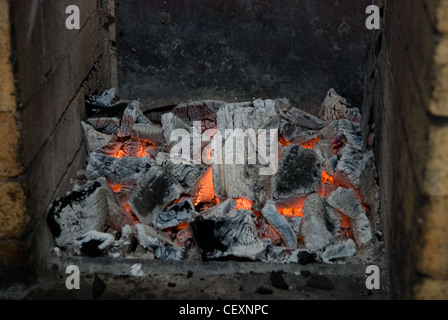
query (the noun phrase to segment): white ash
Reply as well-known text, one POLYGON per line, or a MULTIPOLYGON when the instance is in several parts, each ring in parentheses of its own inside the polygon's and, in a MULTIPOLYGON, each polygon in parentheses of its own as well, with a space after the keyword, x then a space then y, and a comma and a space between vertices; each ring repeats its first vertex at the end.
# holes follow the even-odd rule
POLYGON ((351 239, 344 241, 339 241, 335 243, 328 245, 325 249, 321 255, 321 257, 324 263, 331 263, 333 260, 343 258, 350 257, 355 255, 357 251, 355 242, 351 239))
POLYGON ((356 198, 353 189, 348 189, 340 187, 330 195, 326 200, 329 205, 338 210, 352 219, 354 219, 365 212, 360 200, 356 198))
POLYGON ((90 125, 84 122, 81 122, 84 134, 84 139, 86 146, 87 150, 89 154, 95 151, 104 147, 116 139, 113 135, 110 135, 102 133, 96 130, 90 125))
POLYGON ((142 269, 143 268, 142 264, 133 264, 130 268, 130 274, 131 276, 140 278, 145 277, 145 274, 142 269))
POLYGON ((80 255, 79 248, 80 250, 83 246, 83 245, 88 243, 92 241, 96 241, 101 243, 97 246, 98 249, 102 251, 112 245, 115 240, 114 236, 108 233, 101 232, 95 231, 90 231, 75 241, 75 246, 80 255))
POLYGON ((86 102, 94 106, 99 107, 108 107, 112 105, 113 100, 117 97, 116 94, 116 89, 114 88, 110 88, 112 89, 106 90, 101 94, 102 95, 89 97, 86 102))
POLYGON ((323 121, 330 122, 341 119, 348 119, 353 122, 361 123, 361 114, 358 108, 354 108, 348 103, 346 99, 337 94, 333 88, 328 91, 328 92, 321 109, 319 116, 323 121))
POLYGON ((297 239, 298 235, 294 231, 290 224, 288 222, 286 218, 278 212, 276 207, 274 203, 271 201, 266 204, 262 211, 262 214, 271 225, 280 235, 287 246, 292 249, 297 249, 297 239))
POLYGON ((151 250, 158 259, 165 260, 182 260, 182 248, 178 246, 167 236, 151 227, 147 225, 141 224, 136 225, 137 234, 137 238, 141 246, 145 248, 151 250))

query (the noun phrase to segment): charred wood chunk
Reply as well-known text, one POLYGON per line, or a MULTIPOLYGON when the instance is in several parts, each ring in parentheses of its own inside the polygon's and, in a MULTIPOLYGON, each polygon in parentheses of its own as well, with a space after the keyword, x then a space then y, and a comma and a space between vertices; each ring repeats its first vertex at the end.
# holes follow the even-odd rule
POLYGON ((323 199, 317 194, 312 194, 307 197, 303 208, 304 220, 302 227, 302 236, 303 234, 306 249, 314 251, 321 250, 334 241, 335 238, 331 231, 327 227, 327 222, 325 218, 326 212, 326 207, 323 199))
POLYGON ((136 140, 142 140, 150 143, 154 145, 160 146, 164 144, 163 128, 160 126, 149 124, 138 123, 132 126, 131 137, 136 140))
POLYGON ((102 183, 98 181, 88 182, 81 190, 68 193, 67 195, 56 200, 52 205, 48 214, 47 221, 49 227, 55 239, 56 245, 64 249, 69 248, 73 248, 77 239, 81 237, 90 231, 97 231, 102 232, 106 227, 108 216, 108 194, 110 189, 102 183))
POLYGON ((114 184, 135 184, 140 176, 150 168, 154 161, 147 157, 137 158, 127 156, 119 159, 110 157, 98 152, 93 152, 87 159, 88 164, 86 168, 86 175, 89 180, 94 180, 101 177, 105 177, 108 182, 114 184))
POLYGON ((115 141, 116 137, 112 135, 105 134, 95 130, 92 126, 84 122, 82 122, 82 126, 84 135, 84 140, 89 154, 97 150, 102 148, 110 143, 115 141))
POLYGON ((174 243, 168 236, 163 233, 156 230, 150 226, 141 224, 136 225, 137 234, 137 238, 140 245, 154 253, 155 257, 162 260, 181 260, 183 255, 183 251, 181 247, 174 243))
POLYGON ((112 135, 118 135, 120 128, 120 124, 121 122, 120 118, 114 117, 107 117, 109 116, 101 117, 95 117, 95 116, 88 119, 87 122, 89 125, 93 126, 94 129, 99 131, 105 134, 112 135))
POLYGON ((128 105, 124 112, 122 117, 120 129, 118 135, 120 137, 127 137, 131 136, 132 129, 135 124, 145 124, 150 125, 151 123, 149 119, 144 115, 140 108, 140 103, 137 101, 131 101, 128 105))
POLYGON ((343 258, 350 257, 355 255, 357 251, 355 242, 351 239, 348 239, 348 240, 336 242, 336 243, 331 244, 325 248, 324 252, 320 255, 324 263, 329 263, 333 260, 343 258))
POLYGON ((315 145, 313 149, 317 154, 319 158, 321 163, 324 163, 330 159, 334 157, 333 148, 332 144, 327 140, 319 140, 315 145))
POLYGON ((194 206, 191 200, 187 199, 171 206, 164 212, 158 213, 154 215, 154 226, 159 229, 166 229, 178 226, 180 224, 193 221, 195 217, 195 211, 194 206))
POLYGON ((282 110, 280 113, 281 116, 294 125, 307 129, 314 130, 321 130, 324 126, 324 122, 318 118, 306 112, 296 108, 292 107, 293 108, 282 110))
POLYGON ((273 198, 277 204, 287 205, 287 204, 317 191, 321 180, 322 170, 321 164, 319 163, 317 155, 313 150, 309 150, 296 145, 291 145, 286 148, 282 154, 279 161, 278 172, 274 178, 273 187, 273 198))
POLYGON ((239 246, 250 246, 258 243, 259 241, 255 224, 251 216, 253 213, 248 210, 236 210, 217 220, 214 231, 215 236, 225 248, 229 248, 239 246))
POLYGON ((319 132, 319 137, 323 140, 327 140, 332 142, 336 154, 337 152, 345 146, 348 145, 357 150, 362 150, 363 146, 360 125, 345 119, 332 122, 327 126, 319 132))
POLYGON ((78 239, 77 238, 77 242, 81 254, 91 257, 98 257, 104 255, 105 250, 115 241, 115 237, 112 235, 107 233, 103 233, 95 231, 90 231, 84 235, 78 239))
POLYGON ((373 236, 370 222, 366 214, 364 213, 363 213, 354 219, 350 219, 351 229, 353 234, 353 238, 354 238, 358 247, 363 247, 363 246, 368 244, 369 243, 373 240, 373 236))
POLYGON ((106 90, 100 95, 96 95, 89 97, 86 99, 86 103, 89 104, 94 107, 104 108, 106 107, 110 107, 115 99, 116 99, 116 89, 114 88, 110 88, 112 89, 106 90))
POLYGON ((294 231, 291 226, 288 222, 286 218, 277 211, 276 207, 273 202, 268 202, 261 212, 266 219, 274 228, 278 232, 282 238, 284 242, 289 248, 296 249, 297 247, 297 239, 298 235, 294 231))
POLYGON ((228 199, 223 202, 222 202, 215 206, 207 210, 200 212, 201 216, 209 218, 218 218, 232 211, 236 208, 237 205, 234 199, 228 199))
POLYGON ((154 166, 138 179, 137 188, 131 197, 129 204, 134 213, 135 213, 142 223, 149 224, 153 223, 153 217, 155 213, 162 212, 175 200, 179 198, 183 191, 182 186, 169 174, 165 172, 162 168, 154 166))
POLYGON ((197 194, 200 183, 201 180, 210 168, 209 166, 205 165, 196 165, 186 159, 182 159, 175 155, 170 155, 166 153, 162 152, 157 155, 156 160, 157 165, 161 166, 164 170, 171 174, 183 187, 185 193, 191 196, 195 196, 197 194))
POLYGON ((226 250, 226 248, 216 237, 214 232, 215 226, 216 221, 212 219, 205 219, 200 217, 193 221, 190 225, 196 243, 197 243, 201 257, 203 261, 208 261, 213 254, 213 253, 217 251, 221 252, 226 250))
POLYGON ((192 127, 188 126, 184 121, 179 118, 172 112, 162 115, 162 125, 164 136, 168 150, 171 151, 171 149, 179 140, 175 140, 180 136, 176 132, 182 132, 185 134, 191 134, 192 127))
POLYGON ((353 107, 348 103, 346 99, 337 94, 333 88, 328 91, 328 92, 326 97, 322 105, 319 115, 320 119, 328 123, 336 120, 343 119, 347 119, 353 122, 361 123, 361 114, 359 109, 353 107))
POLYGON ((181 104, 176 107, 173 111, 174 114, 181 119, 187 124, 191 126, 196 121, 201 121, 202 125, 201 131, 203 131, 216 128, 216 113, 219 109, 219 108, 225 104, 225 102, 215 101, 202 101, 198 102, 194 102, 186 104, 181 104))
POLYGON ((338 210, 352 219, 354 219, 365 212, 361 203, 355 196, 353 189, 348 189, 340 187, 330 195, 326 200, 329 205, 338 210))

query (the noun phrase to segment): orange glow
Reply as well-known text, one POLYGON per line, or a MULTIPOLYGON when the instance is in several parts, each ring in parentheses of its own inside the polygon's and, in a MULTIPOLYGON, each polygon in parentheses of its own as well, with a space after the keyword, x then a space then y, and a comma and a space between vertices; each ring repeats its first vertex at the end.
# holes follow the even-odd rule
POLYGON ((284 137, 280 136, 279 139, 279 143, 283 146, 285 147, 291 145, 291 142, 285 139, 284 137))
POLYGON ((124 186, 120 185, 109 184, 109 187, 114 191, 112 192, 116 193, 120 192, 123 187, 124 186))
POLYGON ((176 228, 179 230, 183 230, 189 227, 189 224, 190 223, 186 222, 181 224, 176 228))
POLYGON ((277 209, 278 212, 284 216, 293 217, 297 217, 299 216, 304 217, 302 210, 304 208, 287 208, 283 209, 277 209))
POLYGON ((311 149, 312 150, 314 148, 315 144, 321 140, 319 137, 317 137, 313 139, 299 144, 301 146, 307 149, 311 149))
POLYGON ((254 203, 255 202, 251 200, 246 198, 236 198, 238 199, 234 199, 236 203, 236 207, 235 210, 245 209, 247 210, 251 210, 254 203))
POLYGON ((322 175, 321 179, 322 183, 326 183, 328 182, 334 184, 336 184, 333 177, 332 177, 325 172, 327 171, 323 171, 322 174, 322 175))
POLYGON ((126 155, 126 153, 122 150, 120 149, 117 153, 116 158, 124 158, 126 155))
POLYGON ((145 146, 142 144, 140 144, 138 153, 137 158, 148 157, 147 152, 146 154, 145 146))
POLYGON ((215 193, 213 179, 213 170, 211 166, 210 168, 207 172, 202 178, 199 183, 198 191, 195 198, 194 205, 196 206, 203 202, 205 203, 213 201, 215 198, 215 193))
POLYGON ((343 230, 347 230, 345 231, 345 235, 347 239, 351 237, 350 231, 349 231, 351 226, 350 225, 350 218, 348 216, 344 215, 341 221, 341 227, 343 230))

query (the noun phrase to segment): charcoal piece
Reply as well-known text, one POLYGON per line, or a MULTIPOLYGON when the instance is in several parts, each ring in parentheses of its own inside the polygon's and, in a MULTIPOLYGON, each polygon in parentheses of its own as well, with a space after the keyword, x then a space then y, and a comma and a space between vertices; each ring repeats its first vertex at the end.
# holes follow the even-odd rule
POLYGON ((181 119, 186 123, 191 126, 196 121, 202 121, 202 131, 210 129, 216 128, 216 113, 219 109, 219 108, 225 104, 225 102, 215 101, 200 101, 198 102, 193 102, 186 104, 180 104, 173 110, 173 114, 174 114, 181 119))
POLYGON ((320 119, 328 123, 336 120, 343 119, 347 119, 353 122, 361 123, 361 114, 359 109, 353 107, 348 103, 346 99, 337 94, 335 90, 332 87, 328 92, 326 97, 322 105, 319 115, 320 119))
POLYGON ((177 245, 166 235, 162 233, 147 225, 138 224, 136 225, 137 237, 140 245, 154 253, 155 257, 162 260, 181 260, 183 255, 182 248, 177 245))
POLYGON ((313 253, 306 250, 299 250, 297 253, 297 263, 301 265, 305 265, 312 264, 317 262, 317 257, 316 253, 313 253))
POLYGON ((162 125, 164 137, 167 147, 167 151, 170 152, 172 147, 179 141, 173 140, 178 138, 176 131, 182 130, 183 134, 190 134, 193 128, 189 126, 172 112, 162 115, 162 125))
POLYGON ((81 190, 70 192, 65 196, 58 199, 52 204, 47 217, 47 223, 54 237, 57 246, 64 249, 74 247, 76 240, 90 231, 102 231, 106 228, 106 224, 108 217, 108 195, 111 190, 100 181, 93 181, 85 184, 81 190))
POLYGON ((96 107, 100 107, 102 108, 111 106, 113 101, 116 97, 116 88, 112 88, 108 90, 105 90, 102 94, 98 96, 96 95, 90 97, 85 101, 89 104, 96 107))
POLYGON ((340 187, 330 195, 326 200, 329 205, 351 218, 354 219, 365 212, 361 203, 355 196, 353 189, 348 189, 340 187))
POLYGON ((289 286, 284 279, 282 271, 272 271, 270 275, 270 277, 271 285, 276 288, 283 290, 289 290, 289 286))
POLYGON ((317 154, 321 162, 322 163, 323 163, 334 157, 332 144, 327 140, 319 140, 315 145, 313 149, 317 154))
POLYGON ((286 217, 287 220, 292 229, 297 236, 300 234, 301 227, 303 222, 303 217, 299 216, 297 217, 286 217))
POLYGON ((332 260, 343 258, 350 257, 356 254, 357 251, 355 242, 351 239, 348 239, 348 240, 336 242, 326 247, 324 251, 321 255, 321 257, 324 263, 331 263, 332 260))
POLYGON ((338 120, 331 123, 319 132, 319 137, 323 140, 327 140, 332 142, 334 149, 342 149, 344 146, 349 145, 353 148, 357 150, 362 150, 363 146, 360 125, 345 119, 341 120, 338 120), (336 143, 343 144, 336 148, 336 143))
POLYGON ((198 218, 190 224, 191 229, 193 232, 194 238, 199 248, 200 254, 203 261, 209 261, 211 256, 215 251, 225 251, 226 247, 215 237, 214 229, 215 231, 215 220, 206 219, 198 218))
POLYGON ((164 144, 163 127, 151 124, 138 123, 138 124, 133 125, 131 131, 131 135, 132 139, 138 140, 142 140, 150 143, 154 145, 160 146, 164 144))
POLYGON ((333 176, 335 175, 335 171, 337 166, 338 158, 336 155, 334 155, 323 162, 323 169, 328 175, 333 176))
POLYGON ((111 234, 94 231, 90 231, 81 237, 77 239, 77 245, 80 249, 81 254, 91 257, 98 257, 104 255, 104 251, 115 241, 115 237, 111 234))
POLYGON ((297 144, 301 145, 313 140, 319 137, 317 133, 308 129, 295 125, 285 120, 280 120, 279 125, 279 134, 287 144, 297 144))
POLYGON ((153 219, 155 227, 159 229, 166 229, 174 227, 186 222, 191 222, 195 217, 195 211, 194 206, 191 200, 187 199, 171 206, 167 208, 164 212, 156 213, 153 219))
POLYGON ((200 212, 201 216, 209 218, 218 218, 223 215, 227 214, 235 209, 237 205, 234 199, 228 199, 223 202, 222 202, 215 206, 207 210, 200 212))
POLYGON ((127 137, 131 136, 132 129, 135 124, 145 124, 150 125, 151 123, 149 119, 144 115, 140 108, 140 102, 136 101, 131 101, 128 105, 124 111, 122 119, 120 124, 120 129, 118 133, 118 137, 127 137))
POLYGON ((278 232, 282 238, 284 242, 289 248, 296 249, 297 247, 297 235, 294 231, 291 226, 288 222, 285 217, 278 212, 273 202, 268 202, 261 212, 266 219, 274 228, 278 232))
POLYGON ((116 202, 116 199, 113 194, 109 191, 108 198, 108 214, 107 218, 106 225, 114 230, 120 231, 127 225, 131 225, 134 223, 134 219, 130 213, 128 212, 116 202))
POLYGON ((330 291, 334 289, 334 283, 327 277, 326 276, 313 274, 308 278, 306 282, 306 286, 312 288, 330 291))
POLYGON ((88 118, 87 123, 92 126, 95 130, 99 131, 105 134, 112 135, 118 135, 120 128, 121 120, 119 119, 121 118, 104 116, 105 117, 94 117, 88 118))
POLYGON ((324 200, 317 194, 312 194, 307 197, 303 208, 304 220, 302 227, 302 236, 303 234, 306 249, 314 251, 321 250, 334 241, 334 235, 327 229, 327 225, 325 220, 326 210, 324 200))
POLYGON ((162 152, 157 155, 156 160, 156 164, 160 166, 169 173, 181 184, 184 189, 184 193, 191 196, 195 196, 197 194, 200 184, 201 180, 210 168, 210 166, 201 164, 202 165, 196 165, 189 161, 185 160, 181 162, 180 158, 175 155, 170 155, 166 153, 162 152))
POLYGON ((361 247, 369 243, 373 240, 373 235, 370 222, 366 214, 364 213, 363 213, 353 219, 350 219, 350 223, 353 236, 358 247, 361 247))
POLYGON ((251 216, 252 212, 242 209, 244 210, 235 210, 224 217, 221 218, 216 221, 214 232, 215 236, 222 245, 228 249, 233 247, 242 246, 249 246, 257 244, 259 241, 255 224, 251 216))
POLYGON ((317 191, 320 181, 321 181, 322 169, 315 152, 296 145, 290 145, 285 149, 280 158, 279 162, 278 171, 273 180, 273 198, 277 205, 278 204, 287 206, 292 204, 297 200, 317 191))
POLYGON ((95 152, 90 154, 87 160, 88 164, 86 168, 86 175, 89 180, 94 180, 101 177, 105 177, 108 182, 112 184, 135 184, 140 176, 150 168, 154 161, 147 157, 135 158, 127 156, 121 159, 109 157, 99 152, 95 152))
POLYGON ((277 168, 278 136, 279 118, 276 111, 274 100, 257 100, 252 103, 233 103, 222 106, 217 113, 218 133, 212 138, 213 154, 213 176, 216 196, 221 199, 232 198, 247 198, 253 200, 255 207, 261 209, 271 197, 271 179, 277 168), (266 141, 264 150, 258 149, 258 145, 262 140, 266 141), (267 131, 258 131, 262 129, 267 131))
POLYGON ((299 126, 303 128, 317 131, 323 129, 324 125, 323 121, 316 117, 306 112, 293 107, 289 109, 285 109, 280 112, 280 115, 294 125, 299 126))
POLYGON ((116 158, 120 152, 123 146, 123 143, 119 141, 114 141, 117 139, 114 139, 109 143, 101 148, 97 150, 97 154, 98 153, 105 155, 109 157, 116 158))
POLYGON ((368 205, 374 213, 378 208, 378 187, 376 183, 376 171, 373 151, 363 152, 346 145, 341 151, 339 160, 335 170, 334 181, 343 187, 354 189, 358 195, 362 197, 362 201, 368 205))
POLYGON ((146 148, 148 144, 146 142, 130 139, 129 139, 124 142, 123 142, 121 150, 122 150, 125 156, 129 156, 133 158, 138 158, 145 157, 146 148))
POLYGON ((136 190, 129 201, 129 205, 142 223, 149 224, 153 223, 154 213, 163 212, 173 201, 179 198, 183 191, 182 186, 169 174, 159 167, 155 166, 150 168, 147 172, 138 179, 136 190))
POLYGON ((84 136, 84 140, 86 145, 87 151, 89 154, 95 151, 104 147, 110 143, 115 141, 116 137, 112 135, 105 134, 95 130, 92 126, 84 122, 81 122, 83 130, 84 136))

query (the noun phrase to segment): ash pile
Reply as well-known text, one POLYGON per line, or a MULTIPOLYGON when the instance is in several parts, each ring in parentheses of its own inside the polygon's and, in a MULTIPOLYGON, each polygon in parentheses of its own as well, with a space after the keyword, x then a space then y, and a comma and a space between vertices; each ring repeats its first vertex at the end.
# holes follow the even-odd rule
POLYGON ((143 113, 139 101, 118 100, 113 89, 88 99, 89 117, 82 125, 88 156, 83 167, 78 171, 72 191, 52 203, 46 220, 55 240, 55 252, 65 255, 106 256, 114 258, 176 260, 226 260, 286 263, 343 263, 371 257, 378 248, 378 192, 374 153, 361 137, 361 113, 332 89, 327 93, 318 118, 291 105, 287 99, 254 101, 245 103, 228 103, 216 101, 204 101, 182 104, 167 110, 154 110, 143 113), (182 142, 174 137, 181 131, 191 138, 182 142), (243 138, 235 139, 234 132, 244 132, 243 138))

